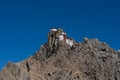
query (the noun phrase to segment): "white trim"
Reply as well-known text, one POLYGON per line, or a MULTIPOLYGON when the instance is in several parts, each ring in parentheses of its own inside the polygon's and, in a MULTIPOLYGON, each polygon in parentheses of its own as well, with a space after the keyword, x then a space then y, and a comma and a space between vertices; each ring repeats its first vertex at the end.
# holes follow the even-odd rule
POLYGON ((64 32, 60 33, 63 35, 66 35, 66 33, 64 32))
POLYGON ((64 36, 63 35, 59 35, 59 40, 62 41, 64 40, 64 36))
POLYGON ((73 45, 73 40, 71 39, 66 39, 66 43, 70 46, 72 47, 73 45))
POLYGON ((54 31, 54 32, 58 30, 55 28, 51 28, 50 31, 54 31))

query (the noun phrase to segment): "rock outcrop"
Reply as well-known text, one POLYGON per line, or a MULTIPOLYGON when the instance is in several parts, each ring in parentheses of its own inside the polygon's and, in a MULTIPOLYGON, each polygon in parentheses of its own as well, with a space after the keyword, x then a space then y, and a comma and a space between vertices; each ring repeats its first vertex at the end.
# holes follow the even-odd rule
POLYGON ((107 44, 96 39, 92 39, 84 38, 84 42, 75 42, 74 40, 74 44, 72 47, 63 41, 56 40, 56 31, 52 37, 53 38, 47 38, 52 40, 50 40, 41 46, 40 50, 39 50, 31 57, 18 63, 14 63, 10 62, 4 67, 2 71, 0 71, 0 80, 120 80, 120 65, 119 63, 118 52, 107 45, 107 44))

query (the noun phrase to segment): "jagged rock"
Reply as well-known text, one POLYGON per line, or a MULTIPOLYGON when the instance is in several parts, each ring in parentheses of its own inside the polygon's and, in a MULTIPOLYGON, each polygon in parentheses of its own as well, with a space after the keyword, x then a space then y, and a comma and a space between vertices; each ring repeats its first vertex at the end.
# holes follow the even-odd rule
POLYGON ((120 62, 120 51, 116 51, 116 54, 118 54, 118 59, 120 62))
MULTIPOLYGON (((45 44, 41 46, 40 50, 39 50, 31 57, 21 62, 17 63, 11 63, 11 62, 6 65, 6 68, 5 66, 1 72, 0 70, 0 80, 120 80, 120 65, 118 56, 117 51, 116 51, 108 46, 107 44, 104 44, 104 42, 100 42, 99 40, 95 39, 88 39, 87 37, 87 44, 86 41, 82 42, 76 43, 76 47, 73 49, 68 45, 63 42, 58 42, 57 45, 53 46, 48 46, 52 44, 45 43, 45 44)), ((55 44, 54 42, 53 45, 55 44)))

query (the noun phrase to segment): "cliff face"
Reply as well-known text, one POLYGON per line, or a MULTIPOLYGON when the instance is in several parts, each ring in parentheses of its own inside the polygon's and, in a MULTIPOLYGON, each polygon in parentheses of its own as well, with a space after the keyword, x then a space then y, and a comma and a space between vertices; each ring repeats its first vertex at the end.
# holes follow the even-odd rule
POLYGON ((55 41, 50 43, 48 42, 41 46, 40 50, 39 50, 31 57, 21 62, 17 63, 8 63, 0 73, 0 80, 120 80, 120 66, 118 58, 118 52, 109 47, 108 45, 103 42, 101 42, 96 39, 89 39, 85 38, 84 41, 85 42, 80 42, 78 43, 74 42, 75 46, 73 47, 70 46, 64 42, 58 41, 57 40, 57 44, 55 41))

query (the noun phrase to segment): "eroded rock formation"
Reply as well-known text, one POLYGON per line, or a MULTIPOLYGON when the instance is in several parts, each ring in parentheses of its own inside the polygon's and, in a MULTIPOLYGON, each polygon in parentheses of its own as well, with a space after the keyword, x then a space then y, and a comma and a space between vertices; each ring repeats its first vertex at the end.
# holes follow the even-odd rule
POLYGON ((75 47, 71 47, 71 46, 62 41, 56 40, 56 34, 53 33, 54 36, 52 38, 48 38, 48 42, 47 42, 41 46, 40 50, 39 50, 31 57, 18 63, 14 63, 10 62, 6 65, 0 73, 0 80, 120 80, 120 67, 118 55, 118 52, 107 45, 107 44, 96 39, 92 39, 84 38, 84 42, 74 42, 75 47))

